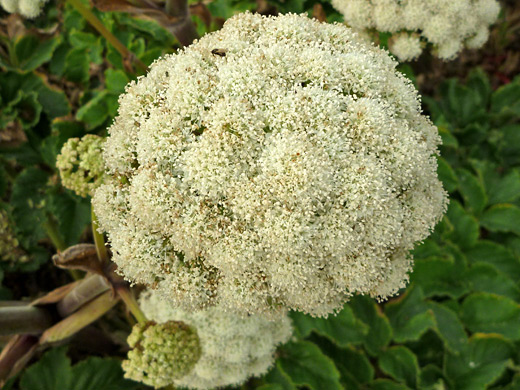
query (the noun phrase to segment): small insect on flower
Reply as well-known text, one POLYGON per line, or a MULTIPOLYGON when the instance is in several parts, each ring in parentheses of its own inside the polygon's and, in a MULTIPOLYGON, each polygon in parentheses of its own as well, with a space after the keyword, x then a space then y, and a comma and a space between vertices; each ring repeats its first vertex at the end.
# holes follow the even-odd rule
POLYGON ((226 49, 222 49, 216 48, 210 51, 214 55, 220 56, 221 57, 225 57, 228 50, 226 49))

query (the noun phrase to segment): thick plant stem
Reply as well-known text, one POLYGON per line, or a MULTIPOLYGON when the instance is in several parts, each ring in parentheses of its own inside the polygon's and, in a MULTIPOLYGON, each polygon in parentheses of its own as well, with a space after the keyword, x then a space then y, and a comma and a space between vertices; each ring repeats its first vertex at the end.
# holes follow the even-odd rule
POLYGON ((0 307, 0 335, 27 334, 37 334, 42 332, 52 325, 52 319, 48 311, 44 309, 28 305, 19 305, 15 306, 6 306, 0 307))
POLYGON ((94 241, 99 260, 104 264, 106 264, 108 260, 108 255, 103 235, 98 231, 99 227, 97 216, 95 215, 93 207, 91 205, 92 234, 93 232, 94 241))
POLYGON ((132 314, 138 323, 145 323, 148 321, 146 317, 139 307, 139 306, 133 295, 132 291, 126 286, 117 286, 116 290, 119 296, 123 301, 128 309, 132 314))
POLYGON ((198 38, 198 34, 192 21, 189 12, 188 4, 187 0, 166 0, 165 5, 165 11, 168 15, 181 18, 182 22, 173 26, 172 28, 172 32, 180 43, 184 46, 189 46, 194 40, 198 38))
POLYGON ((98 296, 108 290, 110 286, 106 279, 99 275, 90 275, 85 278, 57 304, 58 313, 63 317, 67 317, 77 310, 85 304, 98 296))
POLYGON ((140 60, 125 46, 120 42, 118 38, 114 36, 96 16, 91 10, 84 6, 81 0, 66 0, 101 34, 121 55, 122 55, 123 59, 128 59, 135 63, 141 71, 146 72, 148 68, 144 63, 140 60))

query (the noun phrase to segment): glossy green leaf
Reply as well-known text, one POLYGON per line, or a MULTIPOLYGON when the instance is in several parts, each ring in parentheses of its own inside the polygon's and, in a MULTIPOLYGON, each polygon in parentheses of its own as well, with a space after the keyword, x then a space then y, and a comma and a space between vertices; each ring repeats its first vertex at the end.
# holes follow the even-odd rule
POLYGON ((491 110, 494 114, 498 116, 501 122, 507 121, 514 117, 520 117, 520 80, 518 79, 501 87, 492 95, 491 110))
POLYGON ((488 263, 479 262, 475 264, 468 270, 467 277, 468 281, 472 284, 472 290, 482 292, 493 293, 499 295, 503 295, 517 301, 520 301, 520 288, 518 284, 518 280, 514 280, 510 277, 497 270, 494 266, 488 263))
POLYGON ((349 305, 352 309, 357 318, 364 322, 369 328, 368 332, 364 339, 364 345, 368 353, 374 355, 378 355, 381 350, 389 344, 392 338, 392 329, 389 321, 375 301, 375 300, 367 296, 355 296, 351 301, 349 305))
POLYGON ((70 359, 66 356, 66 347, 62 347, 53 349, 45 353, 41 359, 30 367, 23 373, 20 384, 21 390, 135 390, 143 388, 140 384, 124 379, 120 361, 108 358, 91 357, 78 363, 71 367, 70 359))
POLYGON ((38 362, 27 368, 22 376, 20 384, 21 390, 51 390, 64 389, 71 390, 72 377, 71 364, 70 360, 66 355, 66 347, 52 349, 44 354, 38 362))
POLYGON ((377 379, 370 384, 370 390, 409 390, 410 388, 403 384, 386 379, 377 379))
POLYGON ((89 223, 91 218, 90 201, 79 197, 73 194, 70 191, 62 192, 55 188, 48 193, 47 200, 48 209, 55 216, 58 226, 59 232, 63 240, 67 246, 77 244, 80 237, 89 223))
POLYGON ((75 30, 69 35, 69 39, 70 43, 74 48, 82 50, 86 49, 88 55, 89 61, 97 64, 101 64, 103 60, 102 53, 104 48, 100 37, 90 33, 75 30))
POLYGON ((459 202, 452 199, 448 208, 447 216, 450 222, 453 226, 454 230, 448 237, 455 243, 459 245, 463 248, 468 248, 474 245, 479 237, 479 227, 478 222, 475 217, 466 212, 459 202))
POLYGON ((265 381, 270 384, 279 386, 284 390, 297 390, 296 386, 291 379, 287 373, 285 373, 281 367, 280 361, 277 361, 275 365, 264 377, 265 381))
POLYGON ((279 365, 280 369, 290 377, 293 383, 299 386, 307 386, 312 390, 343 390, 339 380, 340 375, 332 360, 325 355, 315 344, 307 341, 300 342, 293 342, 288 344, 283 347, 279 365))
POLYGON ((313 331, 328 338, 334 342, 341 346, 346 346, 352 343, 360 343, 368 332, 368 327, 362 322, 355 317, 350 307, 347 305, 338 313, 329 315, 328 318, 314 318, 299 312, 291 312, 294 328, 298 329, 302 337, 307 337, 313 331))
POLYGON ((37 93, 38 100, 41 105, 44 112, 52 118, 69 114, 70 108, 66 95, 58 88, 50 85, 44 76, 33 73, 24 74, 15 72, 0 73, 0 82, 2 87, 0 92, 4 101, 9 101, 15 98, 20 90, 29 93, 37 93))
POLYGON ((43 40, 34 35, 25 35, 17 39, 14 43, 14 55, 17 59, 18 63, 18 68, 24 71, 31 71, 37 68, 47 62, 52 58, 53 53, 60 43, 60 37, 55 37, 43 40))
POLYGON ((505 275, 515 280, 520 280, 520 259, 513 254, 509 249, 502 245, 491 241, 481 240, 472 248, 467 251, 466 255, 469 261, 473 263, 483 262, 491 264, 505 275))
POLYGON ((439 178, 443 184, 445 189, 449 192, 453 192, 457 189, 458 185, 458 180, 457 176, 454 171, 451 167, 446 160, 441 157, 438 157, 438 166, 437 170, 439 178))
POLYGON ((78 363, 72 367, 72 386, 71 390, 128 390, 141 389, 142 385, 123 378, 123 371, 121 367, 121 362, 115 359, 107 358, 91 357, 78 363))
POLYGON ((118 95, 124 92, 125 87, 130 81, 126 73, 121 70, 107 69, 105 72, 105 83, 107 90, 118 95))
POLYGON ((511 204, 501 204, 493 206, 484 212, 480 221, 483 226, 490 231, 503 232, 512 232, 520 235, 520 209, 518 206, 511 204))
POLYGON ((478 214, 484 209, 487 203, 487 198, 484 187, 477 177, 469 171, 465 169, 458 169, 457 172, 460 193, 461 193, 464 200, 466 206, 473 212, 478 214))
POLYGON ((513 340, 520 340, 520 305, 507 297, 494 294, 484 293, 474 293, 464 300, 461 309, 461 317, 467 328, 474 332, 483 332, 500 334, 513 340))
POLYGON ((108 118, 109 111, 105 100, 108 93, 104 90, 103 91, 96 93, 93 98, 81 107, 78 109, 76 116, 77 119, 85 123, 87 129, 93 129, 103 124, 108 118))
POLYGON ((83 48, 77 48, 69 51, 66 56, 65 61, 64 73, 63 74, 68 80, 77 83, 86 83, 90 77, 89 73, 90 63, 88 52, 88 50, 83 48))
POLYGON ((492 383, 502 375, 512 356, 513 348, 505 339, 497 335, 476 334, 470 340, 463 352, 458 354, 448 353, 446 357, 445 368, 446 377, 453 383, 453 388, 459 390, 484 390, 488 388, 487 386, 492 383))
POLYGON ((434 328, 437 334, 443 341, 447 349, 454 352, 460 351, 466 346, 468 339, 462 323, 457 314, 446 306, 430 300, 427 305, 434 315, 435 321, 435 326, 434 328))
POLYGON ((500 179, 496 184, 496 185, 489 189, 489 204, 495 204, 502 203, 513 202, 520 198, 520 172, 517 168, 500 179))
POLYGON ((28 168, 18 175, 14 183, 10 202, 13 207, 12 215, 14 220, 17 232, 23 246, 28 248, 36 244, 39 239, 45 237, 45 233, 43 229, 43 224, 47 219, 45 205, 45 197, 46 185, 50 175, 45 172, 36 168, 28 168))
POLYGON ((393 329, 394 340, 400 343, 408 341, 417 341, 425 331, 435 326, 435 320, 434 315, 424 300, 424 295, 421 289, 415 286, 410 286, 407 291, 396 299, 391 301, 385 305, 385 313, 388 317, 393 329))
POLYGON ((415 388, 418 386, 419 378, 419 365, 416 356, 407 348, 403 346, 395 346, 389 348, 380 355, 378 363, 381 370, 395 379, 406 384, 411 388, 415 388))
POLYGON ((464 268, 457 264, 453 257, 442 258, 438 257, 416 260, 413 272, 410 277, 411 281, 421 287, 426 296, 448 296, 453 298, 457 298, 468 292, 468 282, 463 277, 464 268))

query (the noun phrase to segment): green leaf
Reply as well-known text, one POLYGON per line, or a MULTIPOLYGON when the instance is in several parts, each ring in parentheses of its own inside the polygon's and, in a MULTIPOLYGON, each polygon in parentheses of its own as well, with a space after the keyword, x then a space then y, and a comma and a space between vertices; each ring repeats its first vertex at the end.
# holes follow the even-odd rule
POLYGON ((282 385, 278 384, 266 384, 255 388, 258 390, 284 390, 284 388, 282 385))
POLYGON ((107 69, 105 72, 105 84, 108 91, 118 95, 124 92, 125 86, 129 83, 129 79, 125 72, 121 70, 107 69))
POLYGON ((1 92, 2 98, 6 101, 13 100, 20 90, 29 93, 37 93, 38 100, 42 107, 44 112, 52 118, 66 115, 70 112, 70 107, 66 96, 62 91, 55 87, 51 87, 43 76, 34 73, 24 74, 13 72, 0 73, 1 92))
POLYGON ((487 229, 494 232, 512 232, 520 235, 520 208, 511 204, 502 204, 493 206, 483 213, 480 223, 487 229))
POLYGON ((467 278, 472 285, 472 290, 482 292, 494 293, 494 294, 506 296, 514 300, 520 301, 520 288, 517 284, 518 280, 513 281, 512 279, 499 271, 492 264, 480 262, 472 266, 467 273, 467 278))
POLYGON ((341 348, 334 344, 325 340, 317 339, 321 350, 333 360, 341 375, 340 381, 346 389, 359 389, 364 388, 364 384, 368 383, 374 379, 375 372, 370 361, 362 349, 360 350, 353 346, 346 348, 341 348))
POLYGON ((501 87, 492 94, 491 111, 497 116, 499 121, 503 123, 515 117, 520 117, 520 83, 518 79, 501 87))
POLYGON ((286 374, 280 366, 280 361, 277 361, 274 367, 266 374, 264 378, 266 382, 270 384, 277 385, 284 390, 296 390, 296 386, 292 381, 288 374, 286 374))
POLYGON ((294 343, 289 343, 282 348, 282 355, 279 360, 279 366, 291 379, 297 386, 307 386, 313 390, 343 390, 339 381, 340 375, 332 360, 325 355, 315 344, 307 341, 301 341, 294 343))
POLYGON ((10 102, 6 109, 6 110, 12 110, 13 113, 20 122, 24 129, 29 129, 36 125, 39 122, 42 109, 41 105, 38 101, 38 95, 34 92, 27 92, 20 90, 16 99, 10 102))
POLYGON ((52 349, 44 354, 38 362, 26 369, 22 376, 20 383, 21 390, 52 390, 63 389, 72 390, 70 386, 72 381, 71 363, 69 359, 66 355, 66 347, 52 349))
POLYGON ((442 142, 442 146, 445 147, 455 148, 455 149, 459 147, 459 144, 457 139, 445 126, 439 125, 438 124, 439 135, 441 136, 442 142))
POLYGON ((31 71, 51 60, 54 51, 59 45, 61 41, 59 37, 55 37, 41 41, 38 37, 31 35, 25 35, 16 40, 13 47, 14 53, 17 59, 19 68, 24 71, 31 71))
POLYGON ((425 331, 435 326, 435 321, 433 313, 424 301, 424 294, 420 288, 411 285, 405 293, 385 305, 385 313, 388 317, 393 329, 394 341, 399 343, 409 341, 417 341, 425 331))
POLYGON ((122 14, 117 15, 120 23, 127 26, 139 31, 140 32, 150 36, 161 44, 162 47, 169 47, 173 45, 175 41, 174 36, 167 30, 154 20, 149 20, 132 17, 133 16, 122 14))
POLYGON ((355 318, 351 308, 346 305, 340 312, 335 315, 329 315, 328 319, 322 318, 316 318, 297 312, 290 313, 295 328, 298 329, 302 337, 307 337, 313 331, 328 338, 334 342, 341 346, 346 346, 352 343, 361 343, 369 328, 362 322, 355 318))
POLYGON ((457 354, 451 353, 447 353, 445 363, 445 372, 447 377, 453 384, 453 389, 462 390, 484 390, 492 383, 502 375, 512 355, 513 349, 511 345, 500 336, 494 335, 476 334, 470 340, 467 346, 462 353, 457 354))
POLYGON ((381 349, 385 348, 390 342, 392 338, 392 329, 389 321, 380 308, 373 299, 367 296, 355 296, 351 301, 349 305, 352 309, 358 319, 359 319, 369 326, 369 330, 364 339, 364 344, 367 352, 373 355, 378 355, 381 349))
POLYGON ((84 122, 88 130, 93 129, 103 124, 108 118, 108 108, 106 104, 105 99, 108 91, 104 90, 96 93, 93 98, 81 107, 78 109, 76 116, 77 119, 84 122))
POLYGON ((397 346, 389 348, 379 356, 379 366, 381 370, 395 379, 405 383, 412 388, 416 388, 419 380, 419 367, 417 357, 407 348, 403 346, 397 346))
POLYGON ((409 390, 410 388, 403 384, 394 382, 390 380, 386 379, 377 379, 370 384, 370 389, 373 390, 409 390))
POLYGON ((334 361, 338 367, 342 375, 348 375, 357 383, 361 385, 370 382, 374 377, 375 372, 369 360, 364 352, 356 350, 352 347, 346 349, 342 349, 340 355, 334 357, 334 361))
POLYGON ((474 293, 465 299, 461 308, 461 317, 467 328, 473 332, 480 332, 497 333, 513 340, 520 340, 520 305, 506 297, 487 293, 474 293))
POLYGON ((442 370, 438 367, 432 364, 429 364, 421 369, 420 378, 421 385, 420 390, 444 390, 448 388, 445 383, 444 376, 442 370))
POLYGON ((40 145, 40 151, 43 159, 48 166, 54 169, 56 164, 56 157, 61 151, 63 145, 70 137, 81 137, 84 133, 84 128, 77 122, 63 120, 55 120, 51 126, 51 135, 45 138, 40 145))
POLYGON ((72 386, 71 390, 130 390, 142 388, 140 384, 124 379, 121 364, 118 360, 114 359, 94 357, 91 357, 78 363, 72 367, 72 386))
POLYGON ((69 359, 66 354, 66 348, 62 347, 53 349, 45 353, 39 361, 27 369, 23 374, 21 380, 21 390, 136 390, 142 388, 142 385, 129 380, 124 379, 120 362, 116 359, 93 357, 89 358, 78 363, 72 367, 69 359))
POLYGON ((436 324, 434 328, 437 334, 443 341, 447 349, 454 352, 462 350, 467 343, 468 339, 463 326, 459 318, 455 312, 447 307, 439 303, 431 301, 428 304, 429 309, 433 312, 436 324))
POLYGON ((48 195, 47 201, 48 207, 57 220, 59 232, 63 240, 67 246, 77 244, 80 237, 89 223, 91 218, 90 204, 89 200, 73 195, 70 191, 60 193, 58 188, 54 188, 48 195))
POLYGON ((74 48, 84 50, 82 49, 86 49, 89 57, 89 61, 97 64, 101 64, 103 60, 102 53, 104 48, 102 43, 101 38, 91 33, 80 31, 74 31, 70 33, 69 38, 70 43, 74 48))
POLYGON ((485 207, 487 203, 487 198, 484 187, 477 177, 467 170, 465 169, 458 169, 457 173, 459 185, 459 189, 464 200, 466 206, 472 211, 477 214, 481 212, 485 207))
POLYGON ((415 261, 414 270, 410 277, 411 281, 421 287, 426 296, 449 296, 453 298, 457 298, 468 292, 468 283, 462 277, 464 270, 461 265, 457 264, 453 257, 444 258, 438 257, 433 257, 425 259, 420 259, 415 261))
POLYGON ((437 170, 439 178, 442 182, 445 188, 449 193, 453 192, 457 189, 458 185, 458 179, 455 173, 451 167, 443 157, 438 157, 438 166, 437 170))
POLYGON ((17 234, 20 238, 23 247, 28 248, 36 244, 39 239, 45 237, 45 233, 42 226, 47 219, 45 209, 45 191, 49 175, 45 172, 36 168, 27 168, 18 175, 13 184, 13 188, 10 201, 13 208, 12 216, 15 223, 17 234))
POLYGON ((62 76, 65 68, 65 63, 66 57, 71 47, 68 43, 62 43, 55 51, 53 55, 49 65, 49 69, 51 73, 58 76, 62 76))
POLYGON ((468 260, 472 263, 482 262, 491 264, 504 274, 510 277, 514 280, 520 280, 520 261, 508 248, 491 241, 480 240, 473 248, 469 249, 466 253, 468 260))
POLYGON ((85 83, 89 81, 90 75, 89 76, 90 61, 87 49, 81 48, 76 48, 69 51, 66 56, 65 61, 65 65, 63 75, 70 81, 77 83, 85 83))
POLYGON ((496 185, 488 189, 489 197, 489 204, 493 204, 513 202, 520 198, 520 172, 517 168, 500 179, 496 185))
POLYGON ((459 202, 452 199, 448 208, 447 217, 455 229, 448 237, 462 248, 468 248, 474 245, 479 237, 479 227, 477 219, 466 212, 459 202))
POLYGON ((502 136, 502 141, 500 147, 500 155, 508 164, 515 165, 520 165, 520 124, 510 124, 500 128, 502 136))
POLYGON ((480 68, 476 68, 471 71, 468 77, 467 86, 472 90, 478 94, 479 100, 479 105, 485 107, 488 105, 491 96, 492 90, 489 79, 486 73, 480 68))

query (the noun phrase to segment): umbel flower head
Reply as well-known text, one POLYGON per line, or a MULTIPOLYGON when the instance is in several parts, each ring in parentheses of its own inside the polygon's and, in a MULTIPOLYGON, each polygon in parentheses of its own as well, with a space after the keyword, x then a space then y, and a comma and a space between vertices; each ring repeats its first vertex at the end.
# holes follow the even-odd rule
MULTIPOLYGON (((259 376, 267 372, 274 362, 274 354, 278 345, 287 342, 292 333, 290 320, 286 313, 281 313, 270 321, 261 315, 252 315, 243 318, 236 314, 229 312, 224 312, 219 306, 196 312, 175 309, 155 291, 147 291, 140 297, 140 306, 146 316, 158 322, 175 321, 182 321, 196 329, 200 339, 201 357, 188 374, 172 381, 174 385, 184 388, 205 390, 240 384, 253 376, 259 376)), ((174 360, 176 355, 171 355, 170 359, 174 360)))
POLYGON ((84 197, 92 194, 93 190, 101 184, 104 174, 104 166, 102 154, 102 149, 105 139, 96 135, 88 134, 81 138, 70 138, 63 146, 61 152, 57 157, 57 161, 56 165, 59 171, 63 186, 73 191, 78 195, 84 197))
POLYGON ((26 18, 31 19, 37 17, 41 12, 43 5, 49 0, 0 0, 0 4, 4 10, 10 13, 18 13, 26 18))
POLYGON ((195 329, 181 322, 168 320, 163 323, 148 322, 144 324, 135 324, 127 341, 131 349, 128 354, 128 360, 123 361, 122 366, 125 372, 125 377, 138 381, 157 388, 166 386, 173 383, 173 380, 183 377, 191 371, 201 355, 199 338, 195 329))
POLYGON ((382 50, 360 40, 352 30, 340 24, 323 24, 300 15, 268 17, 246 13, 230 18, 220 31, 207 35, 183 51, 154 62, 148 75, 128 85, 120 100, 119 114, 110 129, 103 156, 111 179, 96 190, 93 203, 103 229, 107 231, 118 267, 127 279, 152 286, 175 306, 189 309, 220 305, 226 310, 270 314, 289 308, 320 316, 336 311, 356 292, 383 298, 393 294, 405 285, 412 263, 409 251, 417 241, 425 239, 446 208, 447 198, 435 171, 439 132, 421 112, 419 97, 411 82, 395 69, 397 63, 382 50))
POLYGON ((433 1, 417 0, 332 0, 333 6, 344 15, 346 23, 352 27, 363 31, 372 30, 392 33, 389 43, 389 49, 401 61, 407 61, 417 58, 427 44, 431 44, 433 48, 433 54, 442 59, 446 60, 453 59, 465 47, 473 49, 482 47, 489 37, 489 26, 496 21, 500 10, 500 4, 495 0, 437 0, 433 1))

